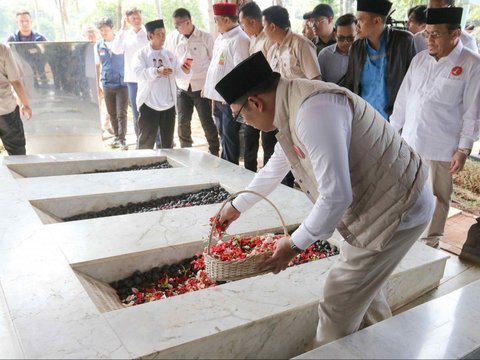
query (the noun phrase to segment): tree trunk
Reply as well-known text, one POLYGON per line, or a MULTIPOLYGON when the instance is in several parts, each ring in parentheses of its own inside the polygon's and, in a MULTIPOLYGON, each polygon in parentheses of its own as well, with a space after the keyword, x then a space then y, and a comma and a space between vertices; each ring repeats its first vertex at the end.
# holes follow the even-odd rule
POLYGON ((63 39, 65 42, 67 38, 66 35, 66 31, 65 24, 66 20, 65 18, 66 12, 64 8, 65 4, 64 5, 64 0, 56 0, 56 4, 60 14, 62 29, 63 39))
POLYGON ((36 29, 40 34, 41 32, 41 30, 38 15, 38 1, 36 0, 34 2, 34 9, 35 25, 36 29))
POLYGON ((122 22, 121 24, 122 18, 122 0, 117 0, 117 8, 116 6, 117 19, 116 28, 119 29, 121 28, 122 22))
POLYGON ((155 0, 155 4, 157 19, 163 19, 163 15, 161 9, 160 0, 155 0))

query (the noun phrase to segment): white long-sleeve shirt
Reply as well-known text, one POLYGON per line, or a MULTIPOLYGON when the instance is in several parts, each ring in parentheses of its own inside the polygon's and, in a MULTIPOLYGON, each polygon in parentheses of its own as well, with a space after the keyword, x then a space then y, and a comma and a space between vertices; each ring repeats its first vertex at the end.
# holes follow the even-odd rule
POLYGON ((132 64, 133 70, 138 80, 137 105, 139 109, 143 103, 155 110, 160 111, 169 109, 176 104, 176 87, 175 78, 188 81, 191 75, 184 73, 181 69, 181 64, 173 53, 164 48, 157 50, 153 49, 149 43, 148 45, 138 51, 135 55, 132 64), (168 76, 158 76, 157 69, 162 66, 173 69, 173 73, 168 76))
MULTIPOLYGON (((352 201, 352 186, 350 177, 348 153, 351 136, 353 113, 346 96, 332 93, 325 93, 312 96, 302 104, 297 116, 296 129, 300 141, 304 144, 310 158, 318 185, 319 196, 309 214, 298 229, 292 235, 292 240, 299 248, 304 249, 318 240, 325 240, 331 237, 337 225, 352 201)), ((265 166, 255 177, 247 188, 266 196, 277 186, 291 168, 279 143, 277 143, 273 155, 265 166)), ((433 211, 433 201, 430 188, 426 184, 418 200, 406 215, 399 226, 399 230, 411 228, 426 222, 430 219, 433 211)), ((242 194, 233 201, 233 205, 242 213, 255 204, 259 200, 257 196, 249 194, 242 194)))
POLYGON ((203 89, 208 69, 212 58, 214 41, 210 34, 195 27, 193 32, 188 38, 175 30, 168 34, 165 43, 165 48, 169 50, 176 55, 179 60, 182 61, 186 58, 192 58, 193 60, 191 67, 192 76, 191 81, 185 81, 177 80, 177 86, 181 89, 187 91, 190 84, 192 91, 198 91, 203 89))
POLYGON ((133 29, 125 30, 119 30, 112 43, 112 52, 115 54, 125 54, 124 69, 124 81, 127 82, 137 83, 138 79, 133 70, 132 62, 136 52, 149 44, 146 28, 142 26, 141 30, 136 33, 133 29))
POLYGON ((249 51, 250 41, 248 37, 241 28, 240 26, 237 26, 224 33, 219 35, 215 41, 214 46, 212 59, 208 69, 206 80, 203 92, 204 97, 217 101, 225 101, 215 89, 216 84, 237 65, 249 56, 249 51))
POLYGON ((403 137, 425 160, 450 161, 458 147, 472 149, 473 143, 479 138, 480 114, 480 55, 474 53, 468 49, 459 41, 456 46, 449 55, 437 61, 425 51, 416 55, 411 64, 398 92, 390 122, 397 131, 401 131, 403 137))

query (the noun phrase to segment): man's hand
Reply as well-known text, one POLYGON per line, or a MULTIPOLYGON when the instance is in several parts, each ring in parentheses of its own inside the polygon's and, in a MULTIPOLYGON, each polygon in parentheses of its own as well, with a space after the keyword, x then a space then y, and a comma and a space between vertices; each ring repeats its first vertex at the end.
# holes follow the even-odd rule
POLYGON ((226 229, 229 227, 232 222, 236 220, 240 217, 241 213, 233 207, 231 203, 229 203, 225 205, 220 214, 219 221, 220 224, 226 229))
POLYGON ((289 241, 289 236, 286 236, 277 241, 276 249, 273 255, 260 264, 259 263, 258 269, 261 271, 265 270, 269 270, 276 274, 281 271, 286 269, 289 263, 297 254, 291 249, 289 241))
POLYGON ((28 120, 30 120, 32 116, 32 110, 28 104, 24 105, 25 104, 21 105, 20 110, 21 115, 28 120))
POLYGON ((467 157, 467 155, 459 151, 457 151, 453 156, 450 165, 449 173, 452 175, 456 174, 462 170, 465 164, 467 157))
POLYGON ((191 65, 190 65, 186 63, 182 64, 181 68, 182 70, 185 74, 189 74, 190 73, 191 65))
POLYGON ((158 68, 157 69, 157 75, 160 76, 166 76, 164 77, 171 75, 173 72, 173 70, 174 69, 162 66, 158 68))

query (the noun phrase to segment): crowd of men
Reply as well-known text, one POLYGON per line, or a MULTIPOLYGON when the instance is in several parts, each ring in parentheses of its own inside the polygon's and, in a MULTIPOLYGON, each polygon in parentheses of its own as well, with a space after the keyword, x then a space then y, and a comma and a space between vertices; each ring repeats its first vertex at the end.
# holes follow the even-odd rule
MULTIPOLYGON (((164 20, 156 20, 143 24, 141 10, 135 7, 126 11, 120 29, 115 33, 111 19, 103 18, 96 24, 101 36, 97 42, 94 25, 84 25, 83 36, 95 44, 99 98, 104 98, 108 116, 103 128, 115 136, 110 146, 126 149, 127 105, 131 106, 138 149, 174 147, 174 127, 178 117, 178 136, 181 147, 191 147, 193 143, 191 125, 193 110, 197 112, 208 143, 209 152, 235 164, 239 163, 243 135, 245 168, 256 172, 258 147, 262 143, 265 165, 275 151, 276 131, 263 131, 242 122, 242 116, 235 117, 229 105, 215 88, 218 82, 236 66, 253 54, 261 51, 272 70, 286 79, 322 80, 340 85, 359 95, 382 115, 430 165, 433 192, 437 198, 436 219, 426 237, 430 245, 437 246, 442 235, 452 190, 452 175, 461 170, 478 136, 479 120, 479 58, 475 40, 465 31, 459 28, 463 9, 453 7, 453 0, 429 0, 428 4, 413 7, 408 12, 407 31, 388 26, 387 21, 393 4, 386 0, 358 0, 356 14, 343 14, 334 21, 334 12, 328 4, 320 4, 304 15, 303 36, 292 31, 288 11, 280 6, 272 6, 263 10, 252 0, 238 9, 235 4, 217 3, 213 5, 214 20, 218 37, 214 40, 211 35, 195 26, 189 11, 183 8, 176 9, 171 17, 175 30, 166 35, 164 20), (446 9, 449 15, 440 25, 427 18, 434 16, 436 9, 446 9)), ((2 46, 4 65, 2 69, 2 91, 5 95, 1 105, 0 135, 10 155, 25 153, 23 127, 18 110, 7 99, 11 97, 10 85, 14 85, 22 106, 18 109, 32 116, 25 93, 19 78, 20 71, 12 61, 7 47, 2 46), (5 119, 16 118, 12 133, 5 119)), ((30 14, 24 10, 17 12, 18 29, 6 42, 45 41, 45 37, 33 30, 30 14)), ((293 185, 293 178, 291 173, 284 178, 284 184, 293 185)))
MULTIPOLYGON (((480 131, 480 56, 474 39, 460 27, 463 9, 455 6, 452 0, 433 0, 409 10, 405 31, 387 25, 393 4, 387 0, 357 0, 357 14, 343 14, 334 21, 334 12, 328 4, 320 4, 305 15, 302 36, 292 31, 288 10, 278 5, 263 10, 254 2, 248 2, 239 9, 231 3, 217 3, 212 6, 218 38, 196 27, 188 9, 179 8, 171 15, 175 30, 166 35, 164 20, 156 20, 143 24, 140 10, 134 7, 126 12, 121 29, 115 34, 111 19, 104 18, 97 25, 102 38, 95 44, 99 94, 103 94, 115 138, 111 146, 125 147, 127 102, 132 108, 138 149, 172 148, 177 116, 180 147, 192 147, 191 123, 193 110, 197 111, 211 153, 237 165, 240 158, 240 134, 244 136, 246 168, 256 172, 260 136, 264 154, 264 165, 248 188, 266 195, 281 182, 293 185, 293 178, 315 205, 310 214, 292 236, 281 240, 274 254, 263 266, 275 272, 283 271, 292 257, 318 239, 328 239, 336 226, 345 239, 339 260, 328 275, 319 309, 319 324, 315 341, 318 346, 392 315, 380 288, 416 239, 421 237, 426 244, 436 247, 443 235, 452 191, 452 176, 462 170, 480 131)), ((9 154, 25 154, 25 141, 20 113, 29 118, 32 112, 20 80, 20 72, 7 47, 0 45, 0 135, 9 154), (15 104, 10 84, 17 94, 20 107, 15 104)), ((244 193, 223 209, 220 220, 227 226, 259 200, 244 193)), ((22 12, 17 15, 20 29, 8 41, 32 41, 45 39, 24 25, 30 14, 22 12)), ((86 27, 84 33, 88 38, 95 29, 86 27)))

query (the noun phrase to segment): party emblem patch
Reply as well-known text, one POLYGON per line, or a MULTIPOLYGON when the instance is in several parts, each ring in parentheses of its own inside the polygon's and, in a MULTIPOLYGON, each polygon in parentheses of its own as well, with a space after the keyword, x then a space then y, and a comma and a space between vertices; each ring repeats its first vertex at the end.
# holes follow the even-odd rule
POLYGON ((305 154, 303 152, 298 146, 294 145, 293 144, 293 149, 297 155, 300 159, 305 159, 305 154))
POLYGON ((463 71, 462 67, 458 66, 456 66, 451 69, 451 74, 454 76, 459 76, 463 71))

